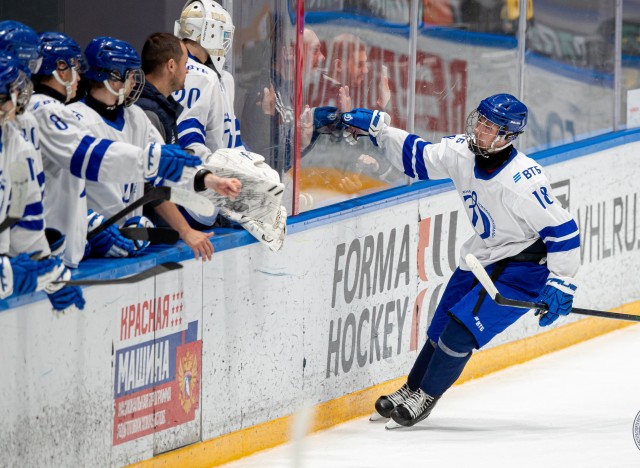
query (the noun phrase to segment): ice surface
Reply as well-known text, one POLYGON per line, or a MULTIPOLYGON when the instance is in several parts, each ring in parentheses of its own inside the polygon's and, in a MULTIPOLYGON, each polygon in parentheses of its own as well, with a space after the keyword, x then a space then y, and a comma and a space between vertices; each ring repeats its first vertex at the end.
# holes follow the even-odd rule
POLYGON ((634 441, 632 430, 634 419, 640 411, 640 325, 635 325, 462 385, 453 387, 439 403, 430 417, 413 428, 388 431, 384 429, 384 421, 370 422, 364 417, 306 437, 296 449, 289 443, 225 465, 226 468, 266 468, 271 467, 338 468, 455 467, 632 467, 640 467, 640 451, 634 441), (302 463, 294 464, 294 455, 302 449, 302 463))

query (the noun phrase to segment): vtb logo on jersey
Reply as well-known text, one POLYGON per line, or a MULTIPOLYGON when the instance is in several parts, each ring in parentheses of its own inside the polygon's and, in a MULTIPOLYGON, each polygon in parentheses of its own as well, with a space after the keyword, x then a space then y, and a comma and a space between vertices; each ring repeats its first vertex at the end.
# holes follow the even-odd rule
POLYGON ((483 240, 491 236, 491 222, 489 214, 485 210, 483 206, 478 201, 476 191, 464 191, 469 195, 464 195, 463 198, 465 205, 471 212, 471 221, 475 230, 483 240))

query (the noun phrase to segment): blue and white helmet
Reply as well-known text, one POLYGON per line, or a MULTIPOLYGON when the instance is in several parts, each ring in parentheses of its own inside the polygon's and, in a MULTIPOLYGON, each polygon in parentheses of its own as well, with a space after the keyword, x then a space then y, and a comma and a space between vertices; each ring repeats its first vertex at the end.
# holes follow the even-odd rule
POLYGON ((141 59, 135 48, 128 43, 108 36, 94 38, 85 49, 85 56, 88 68, 85 77, 90 80, 104 83, 107 89, 118 98, 118 105, 130 106, 138 99, 144 85, 144 74, 141 68, 141 59), (109 82, 120 82, 126 84, 121 89, 115 91, 109 82))
POLYGON ((20 62, 21 67, 29 79, 31 74, 37 72, 41 64, 40 43, 37 33, 30 27, 20 22, 11 20, 0 21, 0 49, 15 58, 20 62))
POLYGON ((33 89, 32 84, 23 70, 22 72, 22 65, 20 61, 9 55, 4 52, 0 51, 0 126, 6 122, 24 111, 31 97, 33 89), (11 105, 7 105, 10 101, 11 105))
POLYGON ((523 132, 527 122, 528 112, 527 106, 510 94, 502 93, 485 98, 481 101, 476 110, 472 111, 467 118, 466 123, 466 134, 469 147, 473 152, 482 156, 487 157, 491 154, 501 150, 507 146, 503 142, 511 143, 523 132), (500 127, 493 141, 489 147, 482 147, 478 146, 477 136, 478 122, 482 118, 500 127))
POLYGON ((66 88, 67 103, 74 95, 76 91, 72 88, 77 82, 79 77, 79 73, 83 72, 86 65, 82 51, 79 45, 70 37, 65 34, 57 32, 46 32, 39 35, 41 47, 42 57, 42 64, 35 76, 53 76, 58 83, 66 88), (60 73, 68 69, 71 70, 72 76, 70 81, 66 81, 61 78, 60 73))

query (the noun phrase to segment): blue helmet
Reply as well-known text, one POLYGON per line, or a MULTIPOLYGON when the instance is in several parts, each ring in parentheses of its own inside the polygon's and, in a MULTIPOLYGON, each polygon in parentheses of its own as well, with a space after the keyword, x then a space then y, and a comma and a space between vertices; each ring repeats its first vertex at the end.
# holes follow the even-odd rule
POLYGON ((41 47, 42 59, 42 63, 37 75, 41 75, 46 76, 51 75, 57 70, 61 63, 71 68, 75 68, 81 72, 84 64, 84 57, 80 46, 70 37, 65 34, 57 32, 46 32, 39 35, 41 47))
POLYGON ((100 82, 107 80, 111 80, 125 82, 128 70, 136 70, 141 68, 141 58, 135 49, 127 42, 110 37, 105 36, 94 38, 85 49, 85 53, 88 69, 85 75, 87 79, 100 82))
POLYGON ((527 121, 528 113, 528 109, 523 103, 513 96, 509 94, 502 93, 490 96, 482 100, 477 109, 478 112, 492 122, 500 126, 499 135, 512 135, 516 136, 524 131, 527 121))
MULTIPOLYGON (((8 101, 12 101, 17 114, 22 113, 26 107, 30 99, 33 89, 31 82, 22 70, 22 65, 20 61, 0 50, 0 108, 8 101)), ((3 124, 8 118, 11 111, 0 111, 0 124, 3 124)))
POLYGON ((21 68, 28 76, 38 71, 41 61, 40 48, 40 44, 38 36, 34 30, 28 26, 17 21, 9 20, 0 21, 0 50, 4 51, 15 58, 20 62, 21 68))

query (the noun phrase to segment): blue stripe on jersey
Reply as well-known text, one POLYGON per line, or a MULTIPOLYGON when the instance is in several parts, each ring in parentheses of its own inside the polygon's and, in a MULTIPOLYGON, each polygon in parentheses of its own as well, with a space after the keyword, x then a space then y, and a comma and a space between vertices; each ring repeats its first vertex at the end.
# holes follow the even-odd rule
POLYGON ((410 177, 415 178, 417 173, 417 177, 423 180, 428 179, 428 173, 424 161, 423 155, 424 149, 429 143, 424 141, 418 136, 413 134, 409 134, 404 142, 402 150, 404 173, 410 177), (415 173, 413 163, 414 157, 414 144, 415 146, 415 173))
POLYGON ((42 215, 43 213, 43 207, 42 203, 39 201, 26 205, 23 215, 23 217, 29 216, 33 216, 42 215))
POLYGON ((75 176, 82 179, 82 169, 85 157, 89 148, 93 143, 97 139, 93 137, 88 135, 83 137, 81 141, 77 147, 71 159, 70 164, 70 172, 75 176))
POLYGON ((546 248, 548 253, 568 251, 576 248, 580 246, 580 237, 576 234, 575 236, 567 240, 556 242, 550 241, 545 243, 546 248))
POLYGON ((404 170, 404 173, 410 177, 415 178, 416 176, 413 170, 412 160, 413 158, 413 149, 415 140, 419 138, 418 136, 413 134, 409 134, 403 143, 402 154, 404 170))
POLYGON ((573 219, 557 226, 550 226, 546 227, 539 232, 540 237, 543 241, 548 237, 560 238, 568 235, 578 231, 578 227, 573 219))
POLYGON ((42 220, 38 220, 30 221, 22 220, 17 223, 13 226, 18 226, 31 231, 42 231, 44 228, 44 223, 42 220))
POLYGON ((429 143, 422 140, 417 142, 416 147, 416 161, 415 165, 417 174, 419 179, 424 180, 428 180, 428 173, 424 161, 424 149, 429 143))
POLYGON ((40 172, 37 176, 37 180, 40 187, 42 187, 45 182, 45 176, 44 172, 40 172))
POLYGON ((179 147, 186 148, 192 144, 197 143, 201 144, 205 144, 204 136, 196 132, 191 132, 179 137, 178 140, 179 147))
POLYGON ((86 171, 86 179, 92 181, 98 181, 98 177, 101 164, 106 152, 109 147, 113 142, 109 140, 101 140, 93 149, 89 158, 86 171))
POLYGON ((203 124, 195 118, 189 118, 191 119, 186 119, 182 121, 177 125, 178 133, 182 133, 187 130, 196 129, 200 134, 205 135, 205 128, 203 124))
POLYGON ((86 188, 84 189, 83 190, 80 195, 80 198, 86 197, 86 188))

